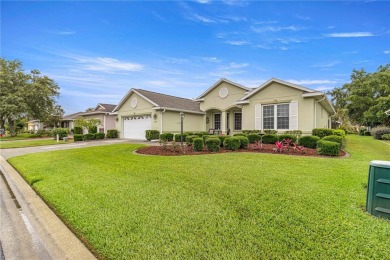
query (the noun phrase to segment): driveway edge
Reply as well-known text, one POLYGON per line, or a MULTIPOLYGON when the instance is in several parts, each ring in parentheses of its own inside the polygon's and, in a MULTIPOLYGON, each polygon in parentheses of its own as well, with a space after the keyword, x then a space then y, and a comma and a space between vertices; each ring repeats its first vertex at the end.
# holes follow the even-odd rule
MULTIPOLYGON (((26 216, 34 231, 42 242, 52 259, 96 259, 95 257, 85 246, 46 204, 26 182, 16 170, 0 155, 0 168, 14 195, 21 207, 22 212, 26 216)), ((6 245, 3 243, 3 250, 6 245)))

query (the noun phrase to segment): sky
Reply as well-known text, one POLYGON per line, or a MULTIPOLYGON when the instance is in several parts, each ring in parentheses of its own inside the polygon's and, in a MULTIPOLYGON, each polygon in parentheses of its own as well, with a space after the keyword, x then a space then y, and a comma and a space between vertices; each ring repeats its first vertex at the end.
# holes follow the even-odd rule
POLYGON ((100 103, 117 104, 132 87, 187 98, 196 98, 222 77, 248 87, 255 88, 273 77, 306 87, 325 92, 349 82, 353 69, 363 69, 372 73, 380 66, 390 62, 390 1, 384 1, 273 1, 199 0, 195 1, 1 1, 1 57, 7 60, 20 59, 26 72, 35 69, 55 80, 61 89, 58 102, 68 114, 85 110, 100 103))

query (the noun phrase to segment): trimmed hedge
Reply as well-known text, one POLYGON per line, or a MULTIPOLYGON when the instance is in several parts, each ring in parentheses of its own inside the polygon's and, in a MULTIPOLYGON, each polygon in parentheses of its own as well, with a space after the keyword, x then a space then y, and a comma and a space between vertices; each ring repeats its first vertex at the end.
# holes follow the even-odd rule
POLYGON ((242 136, 246 137, 248 135, 244 133, 235 133, 237 134, 233 134, 233 136, 242 136))
POLYGON ((280 134, 282 135, 278 135, 278 140, 280 141, 289 139, 293 141, 291 142, 295 142, 297 141, 297 137, 293 135, 287 134, 280 134))
POLYGON ((194 138, 193 141, 193 150, 196 151, 202 151, 204 146, 204 143, 203 138, 197 137, 198 138, 194 138))
POLYGON ((208 138, 219 137, 215 135, 211 135, 207 134, 208 135, 203 135, 202 137, 204 141, 205 142, 208 138))
POLYGON ((106 137, 109 138, 118 138, 119 136, 118 130, 114 129, 109 129, 108 131, 107 129, 107 133, 106 137))
POLYGON ((317 136, 321 138, 325 137, 326 136, 333 135, 333 133, 332 129, 324 128, 316 128, 312 130, 312 134, 313 136, 317 136))
POLYGON ((95 133, 94 135, 94 139, 104 139, 105 137, 105 133, 99 132, 100 133, 95 133))
POLYGON ((223 144, 225 139, 231 137, 228 135, 219 135, 218 137, 220 140, 221 141, 220 146, 223 147, 223 144))
MULTIPOLYGON (((181 142, 181 134, 175 134, 174 138, 175 142, 181 142)), ((187 135, 183 133, 183 142, 187 141, 186 140, 186 137, 187 135)))
POLYGON ((174 134, 172 133, 166 132, 168 133, 164 133, 160 134, 160 140, 163 141, 173 141, 174 134))
POLYGON ((298 145, 308 148, 317 148, 317 142, 321 139, 317 136, 303 136, 298 139, 298 145))
POLYGON ((241 142, 240 144, 240 139, 237 137, 230 137, 225 139, 223 144, 225 148, 226 149, 231 150, 235 151, 233 150, 238 150, 240 148, 241 142))
POLYGON ((205 142, 206 146, 208 150, 214 152, 218 152, 220 149, 220 144, 221 142, 219 138, 207 138, 205 142))
POLYGON ((300 130, 288 130, 283 133, 287 135, 292 135, 296 137, 297 138, 301 136, 302 135, 302 131, 300 130))
POLYGON ((200 137, 204 136, 205 135, 209 135, 209 133, 207 132, 197 132, 199 133, 194 133, 194 135, 196 135, 200 137))
POLYGON ((83 134, 83 128, 79 126, 75 126, 74 129, 73 133, 74 131, 74 134, 83 134))
POLYGON ((67 128, 56 128, 51 131, 51 135, 56 139, 58 133, 59 137, 59 139, 61 140, 64 138, 62 137, 67 137, 68 133, 69 133, 69 129, 67 128))
POLYGON ((277 130, 267 129, 269 130, 264 130, 264 133, 269 135, 270 134, 277 134, 277 130))
POLYGON ((160 133, 158 130, 146 130, 145 133, 145 137, 148 141, 155 140, 159 139, 160 133))
POLYGON ((254 143, 261 140, 261 136, 259 134, 255 133, 251 133, 247 135, 247 137, 249 141, 249 143, 253 144, 254 143))
POLYGON ((262 136, 262 143, 265 144, 275 144, 278 140, 278 138, 276 134, 266 134, 262 136))
POLYGON ((261 132, 261 130, 243 130, 241 131, 245 134, 260 134, 261 132))
POLYGON ((196 135, 188 135, 190 136, 186 136, 186 144, 190 146, 193 144, 193 140, 196 138, 200 138, 196 135))
POLYGON ((390 134, 384 134, 381 136, 382 140, 390 140, 390 134))
POLYGON ((97 133, 97 126, 89 126, 88 129, 88 133, 92 133, 93 134, 97 133))
POLYGON ((338 156, 341 146, 339 143, 330 141, 322 140, 320 140, 317 142, 318 146, 317 150, 318 154, 322 155, 333 156, 338 156))
POLYGON ((333 135, 342 136, 340 137, 345 138, 346 132, 344 130, 340 129, 334 129, 333 131, 332 129, 333 135))
POLYGON ((390 127, 380 126, 376 127, 371 129, 371 133, 374 137, 376 139, 380 140, 384 134, 390 134, 390 127))
POLYGON ((343 137, 336 135, 329 135, 331 136, 326 136, 321 139, 327 141, 335 142, 339 143, 341 146, 343 142, 343 137))
POLYGON ((95 135, 91 133, 88 133, 83 135, 83 140, 91 140, 95 139, 95 135))
POLYGON ((73 136, 74 142, 81 141, 83 141, 83 135, 81 134, 74 134, 73 136))
POLYGON ((237 136, 237 137, 240 141, 240 148, 245 149, 248 147, 249 143, 249 139, 247 137, 243 136, 237 136))

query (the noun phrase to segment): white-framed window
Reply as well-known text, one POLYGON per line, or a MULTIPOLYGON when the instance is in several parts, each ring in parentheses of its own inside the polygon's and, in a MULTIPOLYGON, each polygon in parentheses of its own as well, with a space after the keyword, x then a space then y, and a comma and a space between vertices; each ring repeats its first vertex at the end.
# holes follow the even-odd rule
POLYGON ((215 113, 214 116, 214 129, 216 129, 220 130, 221 128, 221 114, 219 113, 215 113))
POLYGON ((289 113, 289 104, 274 104, 270 105, 263 105, 262 109, 263 113, 263 129, 289 129, 289 120, 290 122, 289 113))
POLYGON ((240 112, 235 112, 234 115, 234 130, 242 130, 242 113, 240 112))

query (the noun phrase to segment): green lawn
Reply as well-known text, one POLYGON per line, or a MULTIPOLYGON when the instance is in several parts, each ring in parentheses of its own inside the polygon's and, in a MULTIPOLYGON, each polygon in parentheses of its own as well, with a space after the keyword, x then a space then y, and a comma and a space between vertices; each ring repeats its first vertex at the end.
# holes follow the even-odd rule
POLYGON ((26 133, 20 133, 18 134, 16 135, 18 136, 12 136, 14 137, 7 135, 3 135, 3 137, 0 137, 0 141, 9 141, 20 140, 29 139, 35 137, 35 135, 34 134, 26 133))
POLYGON ((66 144, 73 143, 73 141, 69 141, 65 142, 66 141, 59 141, 58 144, 56 140, 47 140, 49 139, 41 140, 33 140, 29 139, 31 140, 10 141, 4 142, 0 142, 0 149, 13 148, 19 148, 28 147, 41 146, 59 144, 66 144))
POLYGON ((239 153, 172 157, 142 156, 132 154, 138 145, 124 144, 33 154, 13 158, 9 160, 80 237, 86 240, 99 256, 109 259, 152 258, 249 259, 293 258, 308 259, 387 259, 390 254, 390 221, 370 216, 364 211, 369 160, 390 160, 390 146, 369 137, 348 136, 347 149, 351 154, 351 158, 318 158, 268 154, 239 153))

